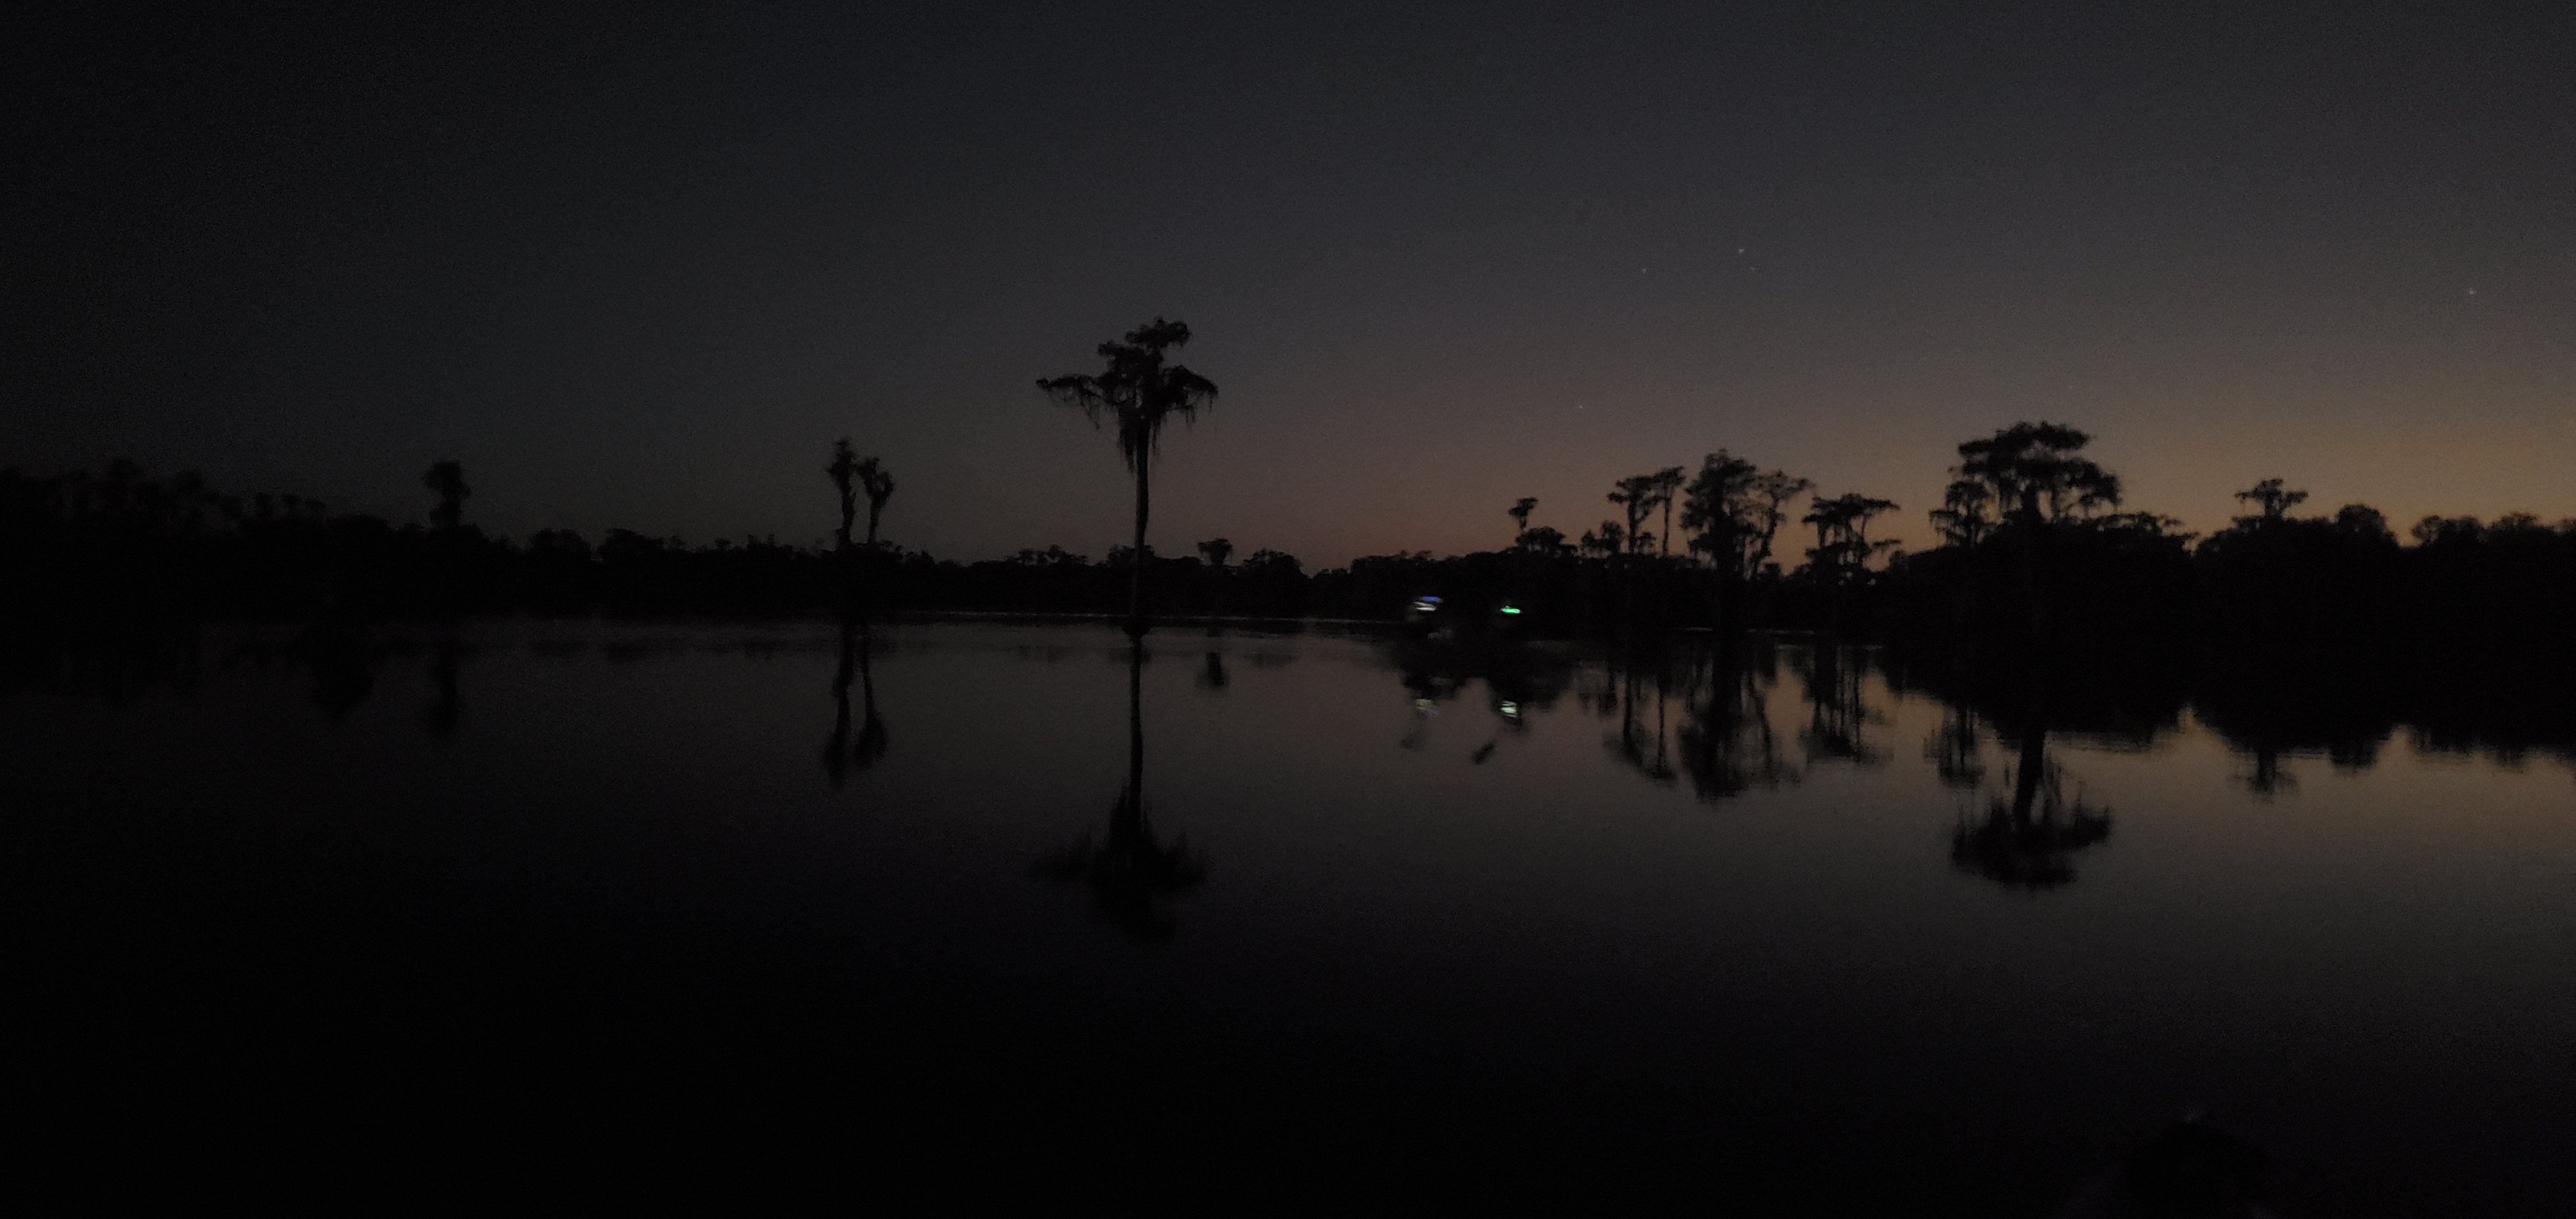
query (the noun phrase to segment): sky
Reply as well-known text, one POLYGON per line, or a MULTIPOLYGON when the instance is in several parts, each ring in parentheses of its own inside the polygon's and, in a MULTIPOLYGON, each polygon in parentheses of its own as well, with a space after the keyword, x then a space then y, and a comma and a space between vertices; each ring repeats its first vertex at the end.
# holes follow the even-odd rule
POLYGON ((429 462, 462 460, 484 528, 821 540, 836 517, 823 466, 842 435, 894 472, 888 539, 965 561, 1055 544, 1096 557, 1126 538, 1133 490, 1111 438, 1037 392, 1036 378, 1098 369, 1095 346, 1159 315, 1191 325, 1183 360, 1221 387, 1214 411, 1167 434, 1155 478, 1153 542, 1167 554, 1216 535, 1332 567, 1361 554, 1502 547, 1519 496, 1570 537, 1609 517, 1612 482, 1718 450, 1901 505, 1882 532, 1921 547, 1959 442, 2029 418, 2077 425, 2139 508, 2209 532, 2243 509, 2230 494, 2268 476, 2311 491, 2310 511, 2366 501, 2402 525, 2427 513, 2576 515, 2576 23, 2560 6, 1291 4, 939 4, 671 7, 243 6, 168 18, 100 5, 14 19, 7 234, 0 236, 0 463, 43 475, 119 457, 404 520, 425 519, 429 462))

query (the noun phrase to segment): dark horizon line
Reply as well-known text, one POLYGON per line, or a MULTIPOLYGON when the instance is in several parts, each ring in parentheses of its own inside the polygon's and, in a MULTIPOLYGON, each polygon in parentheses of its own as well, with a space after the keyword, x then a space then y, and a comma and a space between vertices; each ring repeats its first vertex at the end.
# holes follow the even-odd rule
MULTIPOLYGON (((0 488, 17 479, 31 484, 115 485, 158 484, 166 488, 187 487, 186 493, 221 508, 223 524, 351 521, 380 523, 394 531, 437 531, 435 505, 418 520, 393 518, 363 511, 331 512, 327 501, 290 492, 256 491, 230 495, 213 490, 195 470, 185 469, 155 477, 129 458, 111 458, 97 475, 80 466, 53 475, 30 475, 19 466, 0 466, 0 488), (254 511, 254 501, 265 501, 265 511, 254 511)), ((622 535, 694 552, 764 547, 830 555, 835 548, 828 529, 809 542, 779 542, 777 533, 741 535, 740 541, 729 535, 709 535, 706 541, 692 545, 683 533, 655 534, 610 525, 601 530, 601 541, 622 535)), ((1033 555, 1059 554, 1088 564, 1115 565, 1128 545, 1114 542, 1097 561, 1056 541, 1040 546, 1024 546, 982 559, 941 558, 929 551, 912 549, 893 539, 883 539, 877 547, 902 556, 920 556, 936 562, 970 566, 981 563, 1011 563, 1033 555)), ((2430 513, 2409 524, 2409 530, 2508 527, 2536 527, 2558 533, 2576 534, 2576 515, 2550 522, 2529 511, 2512 511, 2488 520, 2472 514, 2450 515, 2430 513)), ((586 547, 593 544, 581 530, 558 526, 541 527, 520 535, 484 529, 479 523, 460 521, 458 526, 502 546, 523 550, 550 535, 577 538, 586 547)), ((1453 560, 1475 555, 1521 553, 1526 548, 1518 541, 1497 547, 1437 554, 1430 551, 1399 548, 1378 554, 1354 554, 1351 563, 1367 560, 1453 560)), ((2176 530, 2188 522, 2146 509, 2091 516, 2140 516, 2157 518, 2166 530, 2176 530)), ((1201 561, 1186 553, 1166 554, 1149 545, 1149 557, 1164 561, 1201 561)), ((1889 557, 1926 553, 1948 548, 1948 541, 1917 549, 1896 548, 1889 557)), ((2218 534, 2192 531, 2173 535, 2205 545, 2218 534)), ((2331 521, 2334 514, 2274 518, 2292 521, 2331 521)), ((2227 528, 2241 528, 2260 516, 2232 516, 2227 528)), ((2378 514, 2367 501, 2353 501, 2337 510, 2363 509, 2378 514)), ((1827 498, 1813 488, 1799 493, 1821 503, 1827 498)), ((1225 538, 1215 537, 1187 543, 1192 548, 1225 538)), ((1264 546, 1249 553, 1291 553, 1264 546)), ((1319 572, 1349 567, 1349 563, 1313 569, 1319 572)), ((1699 564, 1686 549, 1683 553, 1686 563, 1699 564)), ((1669 553, 1645 552, 1648 557, 1674 557, 1669 553)), ((2415 537, 2417 546, 2428 544, 2420 532, 2415 537)))

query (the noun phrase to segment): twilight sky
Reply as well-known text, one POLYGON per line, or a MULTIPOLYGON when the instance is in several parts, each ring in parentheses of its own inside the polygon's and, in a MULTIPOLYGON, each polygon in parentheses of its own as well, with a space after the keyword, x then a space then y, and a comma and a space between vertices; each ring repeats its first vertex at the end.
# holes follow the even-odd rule
POLYGON ((1097 368, 1093 346, 1159 313, 1198 332, 1182 358, 1223 387, 1214 415, 1165 439, 1153 536, 1167 554, 1212 535, 1334 566, 1356 554, 1501 546, 1516 496, 1571 536, 1609 516, 1612 480, 1729 449, 1820 483, 1899 501, 1890 534, 1921 545, 1959 441, 2029 417, 2077 424, 2142 507, 2212 530, 2238 509, 2227 493, 2272 475, 2313 491, 2309 511, 2364 500, 2402 524, 2428 512, 2576 517, 2576 24, 2560 6, 2005 5, 1963 6, 1119 5, 724 5, 693 16, 503 5, 391 16, 258 5, 171 22, 96 4, 16 29, 7 235, 0 463, 44 474, 117 456, 410 520, 426 514, 417 476, 436 457, 463 460, 483 526, 821 539, 833 516, 822 466, 842 434, 896 473, 889 538, 962 560, 1055 543, 1097 557, 1124 536, 1130 489, 1110 437, 1040 398, 1035 377, 1097 368))

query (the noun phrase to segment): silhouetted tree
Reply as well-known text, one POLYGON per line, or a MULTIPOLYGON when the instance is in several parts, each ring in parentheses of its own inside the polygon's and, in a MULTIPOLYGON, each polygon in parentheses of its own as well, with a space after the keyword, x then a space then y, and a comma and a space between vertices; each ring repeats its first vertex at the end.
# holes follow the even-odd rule
POLYGON ((2022 422, 1998 431, 1994 436, 1962 443, 1957 449, 1963 461, 1954 471, 1961 479, 1982 483, 2017 522, 2030 527, 2066 520, 2105 507, 2117 507, 2121 493, 2118 479, 2090 460, 2075 455, 2091 441, 2088 434, 2064 425, 2022 422))
MULTIPOLYGON (((423 476, 423 485, 438 498, 431 515, 433 525, 440 533, 452 533, 461 527, 463 504, 472 491, 464 481, 460 463, 452 459, 434 462, 423 476)), ((268 512, 265 496, 261 496, 262 516, 268 512)))
POLYGON ((1684 487, 1686 480, 1684 467, 1676 466, 1663 469, 1652 475, 1655 502, 1662 508, 1664 516, 1662 533, 1659 538, 1660 554, 1669 557, 1673 508, 1676 495, 1684 487))
MULTIPOLYGON (((1038 381, 1038 387, 1057 403, 1078 409, 1097 427, 1105 415, 1116 421, 1118 447, 1137 484, 1132 553, 1142 559, 1149 512, 1150 470, 1164 425, 1175 416, 1187 422, 1216 401, 1217 385, 1182 365, 1166 363, 1166 351, 1186 345, 1192 335, 1186 324, 1159 318, 1128 333, 1122 341, 1102 343, 1097 350, 1107 363, 1100 374, 1070 374, 1038 381)), ((1143 562, 1131 565, 1128 634, 1141 637, 1148 629, 1143 600, 1143 562)))
POLYGON ((1987 482, 1962 478, 1952 482, 1946 490, 1943 506, 1929 513, 1930 520, 1946 546, 1974 547, 1996 528, 1994 490, 1987 482))
POLYGON ((2342 506, 2332 519, 2335 530, 2351 538, 2394 543, 2394 535, 2384 515, 2370 506, 2356 503, 2342 506))
POLYGON ((1699 473, 1687 484, 1680 522, 1691 535, 1685 550, 1706 557, 1716 571, 1716 621, 1721 632, 1739 626, 1743 585, 1751 576, 1743 570, 1744 556, 1754 532, 1752 490, 1758 468, 1723 449, 1705 456, 1699 473))
POLYGON ((1656 507, 1670 499, 1663 490, 1660 474, 1642 474, 1619 479, 1614 490, 1607 495, 1607 501, 1623 507, 1627 519, 1621 533, 1629 552, 1641 552, 1646 544, 1640 539, 1651 535, 1640 527, 1656 507))
POLYGON ((1561 531, 1549 526, 1540 526, 1521 532, 1516 544, 1521 549, 1530 553, 1554 555, 1569 548, 1561 531))
POLYGON ((1616 521, 1604 521, 1594 530, 1586 532, 1580 540, 1580 549, 1584 554, 1610 557, 1624 553, 1626 546, 1626 530, 1616 521))
POLYGON ((834 534, 836 555, 846 556, 851 548, 856 509, 858 459, 849 439, 845 437, 835 442, 833 457, 825 472, 836 488, 839 513, 839 521, 834 534))
POLYGON ((1718 620, 1722 629, 1738 624, 1744 591, 1769 562, 1777 532, 1787 518, 1786 502, 1811 489, 1812 483, 1777 470, 1762 474, 1754 464, 1723 449, 1705 456, 1700 471, 1687 485, 1681 518, 1683 528, 1692 535, 1688 550, 1705 555, 1718 572, 1718 620))
POLYGON ((1211 567, 1223 570, 1233 550, 1231 542, 1223 537, 1200 542, 1196 548, 1211 567))
POLYGON ((1802 522, 1816 526, 1819 546, 1808 552, 1810 571, 1819 583, 1845 583, 1865 572, 1867 560, 1876 552, 1893 546, 1893 542, 1870 543, 1866 537, 1867 522, 1873 517, 1896 509, 1894 502, 1850 493, 1835 498, 1815 500, 1802 522))
POLYGON ((2121 492, 2118 478, 2076 452, 2091 442, 2088 434, 2060 424, 2023 422, 1957 446, 1962 462, 1953 471, 1959 480, 1983 485, 1999 508, 2007 512, 2018 542, 2022 608, 2030 631, 2043 634, 2052 627, 2051 596, 2043 581, 2048 563, 2046 529, 2119 504, 2121 492))
POLYGON ((2477 516, 2446 518, 2436 515, 2427 515, 2419 520, 2410 530, 2410 537, 2421 547, 2463 546, 2474 545, 2483 533, 2483 524, 2477 516))
POLYGON ((1788 518, 1787 504, 1798 496, 1809 492, 1814 486, 1811 480, 1790 475, 1775 469, 1755 478, 1750 487, 1753 503, 1752 518, 1757 526, 1752 552, 1747 559, 1749 572, 1757 573, 1770 562, 1777 534, 1788 518))
POLYGON ((865 546, 871 552, 878 547, 880 520, 886 505, 896 490, 895 480, 882 466, 879 457, 871 456, 860 460, 855 468, 856 477, 869 502, 869 514, 865 546))
POLYGON ((1706 556, 1724 574, 1740 575, 1746 546, 1758 528, 1753 521, 1752 489, 1758 467, 1721 449, 1704 457, 1702 468, 1686 487, 1682 516, 1682 527, 1691 534, 1686 550, 1706 556))
POLYGON ((1520 539, 1528 532, 1527 520, 1539 502, 1535 497, 1522 497, 1506 512, 1515 522, 1515 545, 1520 545, 1520 539))
POLYGON ((2260 516, 2253 518, 2240 518, 2240 524, 2247 520, 2255 520, 2268 523, 2285 520, 2288 509, 2310 498, 2306 491, 2285 490, 2283 479, 2272 478, 2259 481, 2253 488, 2235 493, 2234 499, 2258 505, 2260 516))
POLYGON ((1009 562, 1020 565, 1033 566, 1082 566, 1090 563, 1086 556, 1065 551, 1060 545, 1050 545, 1044 552, 1031 548, 1024 548, 1016 553, 1009 562))

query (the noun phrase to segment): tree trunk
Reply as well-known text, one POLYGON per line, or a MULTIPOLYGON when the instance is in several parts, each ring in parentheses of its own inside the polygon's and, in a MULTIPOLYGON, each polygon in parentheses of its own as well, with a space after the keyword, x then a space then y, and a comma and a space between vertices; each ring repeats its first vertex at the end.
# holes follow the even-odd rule
POLYGON ((854 611, 854 556, 850 534, 852 513, 845 500, 842 521, 835 534, 833 593, 837 612, 845 619, 854 611))
POLYGON ((1141 643, 1131 645, 1129 684, 1130 708, 1130 736, 1129 769, 1126 804, 1142 812, 1142 783, 1144 767, 1144 740, 1141 711, 1141 643))
POLYGON ((1125 630, 1132 637, 1141 638, 1148 630, 1142 596, 1142 580, 1146 557, 1145 541, 1148 521, 1150 453, 1138 461, 1136 476, 1137 487, 1130 578, 1130 610, 1125 630))
POLYGON ((2036 491, 2025 491, 2019 513, 2021 528, 2020 549, 2022 591, 2028 617, 2028 628, 2032 641, 2044 643, 2050 634, 2052 617, 2048 587, 2044 579, 2045 558, 2042 552, 2044 528, 2036 491))

